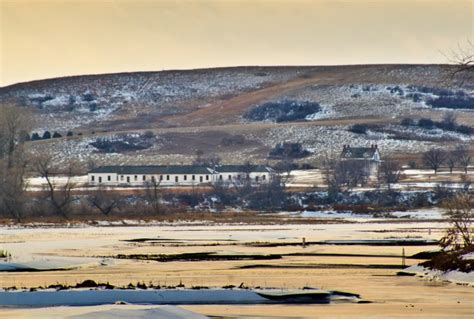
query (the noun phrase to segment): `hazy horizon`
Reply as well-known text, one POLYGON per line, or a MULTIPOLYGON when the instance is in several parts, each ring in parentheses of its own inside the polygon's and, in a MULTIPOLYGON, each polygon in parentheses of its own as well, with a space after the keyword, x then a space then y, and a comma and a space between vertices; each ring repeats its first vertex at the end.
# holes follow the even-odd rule
POLYGON ((94 2, 82 0, 63 1, 5 0, 1 4, 1 25, 0 86, 41 79, 79 75, 145 71, 175 70, 243 66, 285 66, 379 64, 443 64, 449 62, 444 54, 473 38, 474 0, 447 1, 437 0, 397 1, 392 0, 296 1, 158 1, 103 0, 94 2))

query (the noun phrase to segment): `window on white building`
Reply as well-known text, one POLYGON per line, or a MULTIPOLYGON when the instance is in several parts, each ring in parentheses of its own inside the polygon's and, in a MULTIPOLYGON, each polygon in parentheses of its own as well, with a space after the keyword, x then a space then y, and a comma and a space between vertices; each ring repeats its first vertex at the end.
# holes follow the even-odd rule
POLYGON ((91 181, 94 182, 95 181, 95 177, 93 174, 91 177, 91 181))

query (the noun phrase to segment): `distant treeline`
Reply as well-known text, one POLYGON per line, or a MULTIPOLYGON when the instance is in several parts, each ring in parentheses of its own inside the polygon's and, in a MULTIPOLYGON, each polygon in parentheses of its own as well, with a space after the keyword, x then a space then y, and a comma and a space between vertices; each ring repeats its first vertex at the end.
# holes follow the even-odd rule
POLYGON ((468 135, 474 134, 474 128, 466 125, 458 125, 454 118, 451 120, 446 118, 440 121, 435 121, 429 118, 422 118, 418 120, 414 120, 410 118, 403 118, 400 124, 404 126, 417 126, 421 128, 430 130, 436 128, 468 135))
MULTIPOLYGON (((51 134, 51 132, 47 131, 46 131, 41 135, 36 132, 32 133, 31 135, 27 133, 25 133, 24 138, 25 141, 33 141, 49 139, 54 138, 58 138, 63 137, 63 135, 56 131, 55 132, 51 134)), ((66 136, 70 137, 74 135, 75 134, 71 131, 66 132, 66 136)), ((82 133, 78 133, 77 135, 82 135, 82 133)))

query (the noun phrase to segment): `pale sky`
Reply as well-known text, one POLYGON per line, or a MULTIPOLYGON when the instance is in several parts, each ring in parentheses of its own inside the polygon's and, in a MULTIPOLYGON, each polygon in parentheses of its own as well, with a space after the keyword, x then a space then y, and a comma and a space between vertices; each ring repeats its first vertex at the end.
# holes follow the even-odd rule
POLYGON ((60 76, 135 71, 146 71, 244 65, 325 65, 381 63, 445 63, 448 59, 442 54, 474 38, 474 0, 260 0, 247 1, 229 0, 162 1, 138 0, 0 0, 0 86, 26 81, 60 76))

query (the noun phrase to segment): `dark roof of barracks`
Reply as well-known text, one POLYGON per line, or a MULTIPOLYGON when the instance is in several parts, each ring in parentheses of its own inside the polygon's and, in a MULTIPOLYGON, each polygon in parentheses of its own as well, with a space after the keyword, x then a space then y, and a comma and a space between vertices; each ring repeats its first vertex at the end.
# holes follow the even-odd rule
POLYGON ((104 166, 93 169, 88 173, 115 173, 121 175, 129 175, 170 174, 205 174, 237 172, 271 172, 272 168, 262 165, 252 165, 248 166, 244 165, 223 165, 217 166, 213 169, 207 166, 191 165, 170 166, 156 165, 149 165, 147 166, 104 166))

